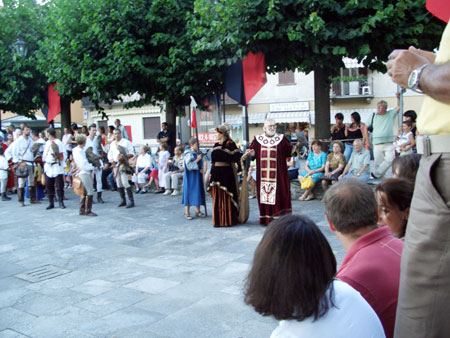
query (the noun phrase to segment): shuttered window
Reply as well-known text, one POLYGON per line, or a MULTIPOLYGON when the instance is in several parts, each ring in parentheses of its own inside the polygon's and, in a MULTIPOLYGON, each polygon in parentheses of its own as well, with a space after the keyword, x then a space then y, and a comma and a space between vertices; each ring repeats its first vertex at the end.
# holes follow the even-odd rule
POLYGON ((284 85, 295 84, 295 80, 294 73, 293 71, 287 71, 283 72, 279 72, 278 75, 278 84, 280 85, 284 85))
POLYGON ((160 117, 145 117, 147 118, 143 118, 144 134, 144 139, 156 139, 156 138, 158 134, 161 130, 161 124, 160 117))

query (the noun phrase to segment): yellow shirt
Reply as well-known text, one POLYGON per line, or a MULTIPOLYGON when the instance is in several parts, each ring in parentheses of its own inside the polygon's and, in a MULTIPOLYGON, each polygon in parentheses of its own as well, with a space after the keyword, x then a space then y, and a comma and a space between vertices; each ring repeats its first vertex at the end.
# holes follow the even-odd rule
MULTIPOLYGON (((430 97, 426 96, 417 120, 417 128, 421 134, 433 135, 442 134, 450 134, 450 104, 446 104, 435 100, 430 97)), ((435 60, 435 64, 442 64, 450 61, 450 22, 446 27, 442 36, 440 46, 435 60)))

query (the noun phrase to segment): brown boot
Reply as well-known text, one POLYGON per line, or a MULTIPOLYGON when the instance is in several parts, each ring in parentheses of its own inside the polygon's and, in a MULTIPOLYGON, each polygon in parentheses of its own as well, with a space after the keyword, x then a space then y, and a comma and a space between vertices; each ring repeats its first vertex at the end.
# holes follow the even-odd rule
POLYGON ((121 187, 123 188, 118 188, 119 193, 121 198, 121 203, 117 206, 120 207, 126 206, 125 192, 125 188, 121 187))
POLYGON ((64 204, 64 191, 62 190, 57 190, 58 200, 59 206, 61 209, 65 209, 67 207, 64 204))
POLYGON ((134 198, 133 194, 132 187, 130 187, 126 189, 129 201, 129 202, 126 206, 126 208, 131 208, 135 206, 134 202, 134 198))
POLYGON ((79 215, 81 216, 85 216, 86 214, 86 198, 87 200, 86 196, 82 196, 80 200, 80 204, 79 215))
POLYGON ((102 192, 97 192, 97 202, 102 204, 105 203, 102 198, 102 192))
POLYGON ((93 197, 92 195, 88 195, 86 201, 86 208, 85 215, 88 216, 97 216, 97 214, 91 211, 93 202, 93 197))
POLYGON ((41 203, 37 198, 36 186, 30 186, 29 189, 30 203, 33 204, 39 204, 41 203))
POLYGON ((18 188, 17 191, 18 201, 21 206, 25 206, 24 197, 25 192, 25 188, 18 188))

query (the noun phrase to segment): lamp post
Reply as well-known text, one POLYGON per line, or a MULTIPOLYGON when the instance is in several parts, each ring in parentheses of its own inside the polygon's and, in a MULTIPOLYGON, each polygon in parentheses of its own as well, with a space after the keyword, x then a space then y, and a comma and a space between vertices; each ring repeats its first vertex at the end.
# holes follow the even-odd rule
POLYGON ((23 40, 24 39, 18 38, 12 45, 13 48, 16 53, 23 57, 27 55, 28 49, 28 43, 23 40))
MULTIPOLYGON (((18 38, 11 46, 15 53, 16 53, 22 57, 24 57, 27 55, 28 49, 28 43, 23 40, 24 39, 18 38)), ((0 130, 2 126, 1 119, 1 111, 0 113, 0 130)))

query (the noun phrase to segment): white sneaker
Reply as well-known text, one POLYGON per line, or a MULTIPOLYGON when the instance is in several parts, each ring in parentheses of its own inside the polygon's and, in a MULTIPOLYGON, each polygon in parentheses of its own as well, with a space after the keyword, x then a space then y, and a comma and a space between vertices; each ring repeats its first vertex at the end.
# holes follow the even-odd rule
POLYGON ((162 194, 165 195, 170 195, 172 192, 172 190, 167 190, 162 194))
POLYGON ((174 190, 172 194, 170 195, 172 196, 176 196, 180 195, 180 191, 178 190, 174 190))

